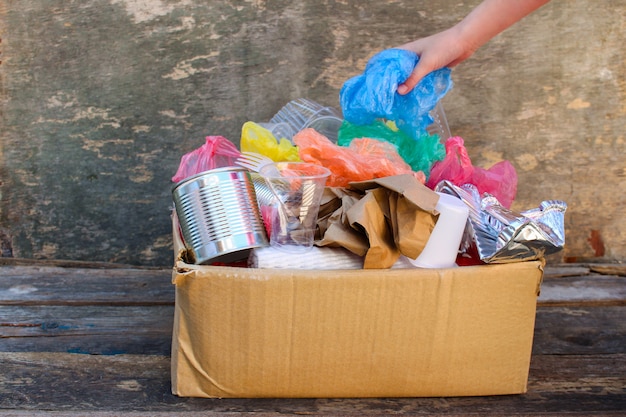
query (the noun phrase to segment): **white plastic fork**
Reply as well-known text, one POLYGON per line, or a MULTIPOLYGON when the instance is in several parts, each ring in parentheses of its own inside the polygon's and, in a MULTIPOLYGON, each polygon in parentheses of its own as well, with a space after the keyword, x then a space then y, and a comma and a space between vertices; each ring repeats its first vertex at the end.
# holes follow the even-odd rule
MULTIPOLYGON (((268 157, 264 155, 258 153, 252 152, 242 152, 239 158, 234 162, 239 166, 249 169, 251 171, 258 173, 264 167, 271 164, 273 165, 274 161, 268 157)), ((278 169, 274 168, 269 170, 271 175, 275 175, 280 176, 278 169)))

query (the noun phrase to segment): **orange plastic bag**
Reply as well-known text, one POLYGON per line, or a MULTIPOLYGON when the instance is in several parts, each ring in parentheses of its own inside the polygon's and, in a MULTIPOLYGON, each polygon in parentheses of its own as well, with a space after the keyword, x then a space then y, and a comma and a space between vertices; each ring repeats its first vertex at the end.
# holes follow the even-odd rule
POLYGON ((410 166, 405 162, 391 143, 367 138, 353 140, 349 147, 338 146, 313 129, 308 128, 301 131, 294 136, 294 143, 299 147, 299 154, 302 161, 320 164, 332 171, 326 186, 339 187, 347 187, 349 183, 402 174, 412 173, 424 184, 426 178, 422 172, 413 172, 410 166))
POLYGON ((515 198, 517 190, 518 177, 515 169, 509 161, 500 161, 488 169, 473 166, 464 144, 463 138, 457 136, 449 138, 445 143, 446 155, 443 161, 436 162, 433 166, 426 185, 433 190, 440 181, 446 180, 458 186, 466 184, 472 184, 476 186, 480 194, 488 193, 496 197, 502 206, 510 208, 515 198))

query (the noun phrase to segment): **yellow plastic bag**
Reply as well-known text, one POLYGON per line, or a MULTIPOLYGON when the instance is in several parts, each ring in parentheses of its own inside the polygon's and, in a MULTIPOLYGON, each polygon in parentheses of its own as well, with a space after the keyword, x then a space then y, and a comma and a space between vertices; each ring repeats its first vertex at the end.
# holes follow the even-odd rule
POLYGON ((281 138, 279 142, 269 130, 253 122, 249 121, 244 124, 242 128, 242 134, 240 144, 240 148, 242 152, 255 152, 266 156, 276 162, 288 161, 291 162, 296 162, 300 161, 297 148, 286 138, 281 138))

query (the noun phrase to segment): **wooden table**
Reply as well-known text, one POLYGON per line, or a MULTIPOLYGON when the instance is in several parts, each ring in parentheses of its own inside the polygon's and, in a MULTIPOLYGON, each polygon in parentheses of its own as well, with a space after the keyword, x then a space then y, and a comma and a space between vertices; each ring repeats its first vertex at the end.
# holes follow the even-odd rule
POLYGON ((488 415, 536 415, 587 416, 626 415, 626 269, 624 265, 579 264, 547 267, 538 307, 528 392, 524 395, 448 398, 306 399, 204 399, 175 397, 170 390, 170 350, 174 294, 170 269, 141 269, 104 264, 88 264, 72 262, 38 262, 0 258, 0 416, 65 415, 126 416, 223 416, 246 414, 257 416, 276 415, 436 415, 455 416, 488 415))

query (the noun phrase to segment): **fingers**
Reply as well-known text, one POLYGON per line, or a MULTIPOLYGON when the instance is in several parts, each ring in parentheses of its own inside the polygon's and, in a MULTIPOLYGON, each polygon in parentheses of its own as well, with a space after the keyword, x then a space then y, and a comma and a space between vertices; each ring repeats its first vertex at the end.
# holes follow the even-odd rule
POLYGON ((415 86, 428 74, 429 70, 425 69, 425 66, 418 63, 408 78, 404 82, 404 83, 399 85, 397 91, 401 95, 405 95, 412 91, 415 86))

